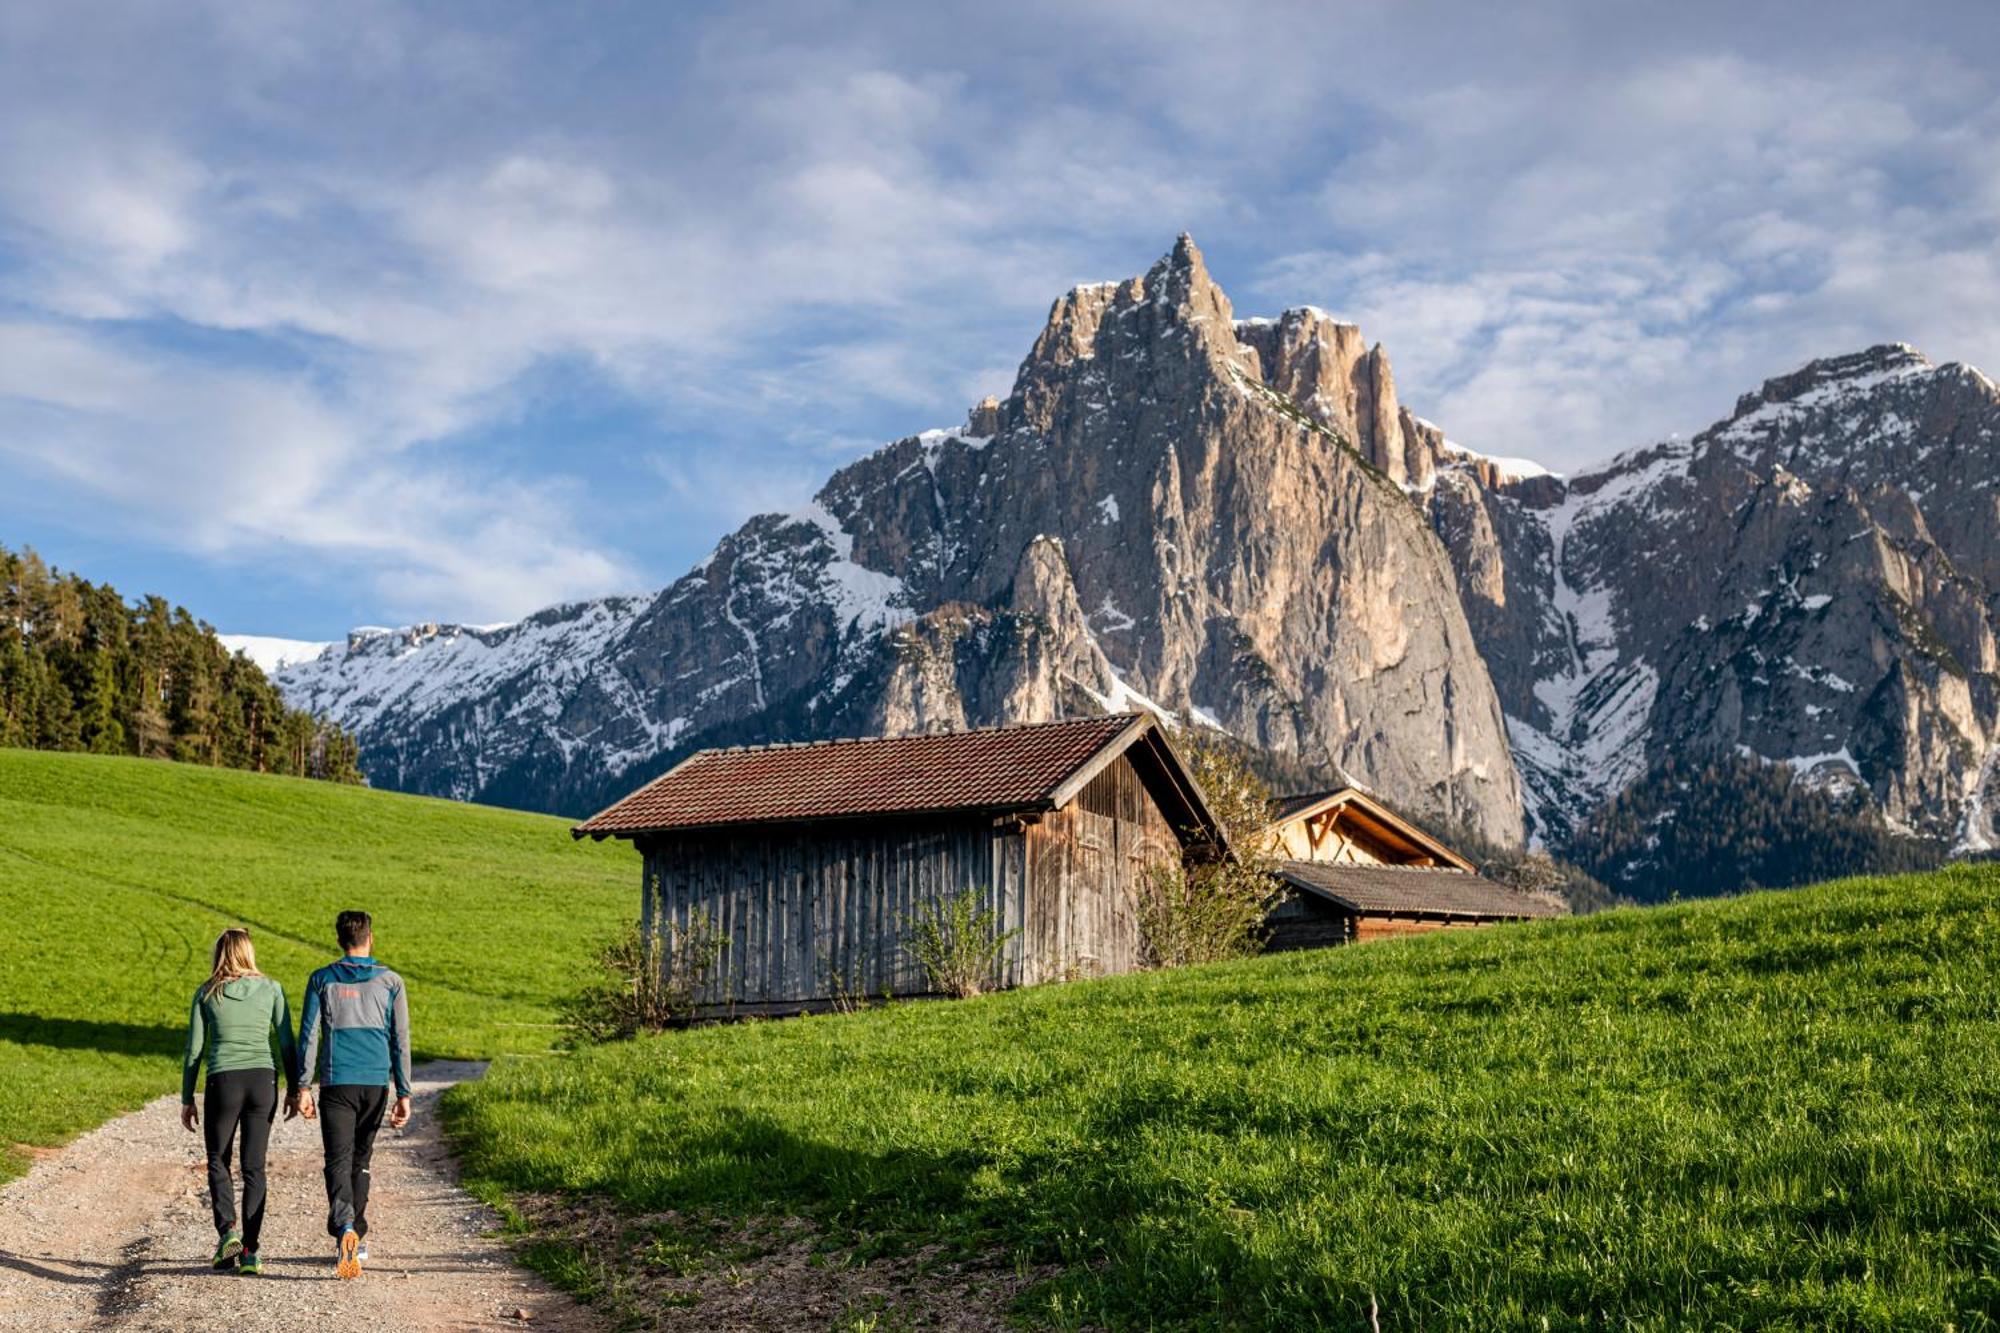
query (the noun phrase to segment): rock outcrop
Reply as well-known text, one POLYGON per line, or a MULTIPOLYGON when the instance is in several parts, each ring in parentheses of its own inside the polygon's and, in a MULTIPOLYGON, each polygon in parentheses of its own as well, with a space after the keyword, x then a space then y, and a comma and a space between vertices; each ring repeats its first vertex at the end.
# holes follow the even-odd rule
POLYGON ((1662 758, 1732 750, 1788 763, 1818 783, 1866 790, 1894 822, 1974 851, 1994 846, 1996 755, 2000 755, 2000 668, 1994 645, 2000 604, 2000 394, 1983 374, 1962 365, 1937 366, 1898 344, 1815 362, 1742 397, 1734 414, 1691 439, 1648 446, 1571 479, 1498 480, 1448 465, 1428 498, 1434 526, 1453 553, 1462 597, 1506 710, 1537 829, 1554 842, 1584 812, 1662 758))
POLYGON ((646 604, 601 602, 551 610, 508 630, 441 633, 419 644, 371 638, 284 674, 289 696, 355 726, 371 777, 405 788, 575 812, 584 810, 703 744, 1027 721, 1140 703, 1225 728, 1258 746, 1369 784, 1395 804, 1511 842, 1522 836, 1520 793, 1498 700, 1462 609, 1450 557, 1404 483, 1428 481, 1445 446, 1398 404, 1386 355, 1316 310, 1239 323, 1189 237, 1141 277, 1075 289, 1057 300, 1007 399, 978 404, 964 428, 910 436, 839 471, 804 512, 752 518, 704 563, 646 604))
POLYGON ((389 786, 575 813, 592 808, 699 745, 973 726, 1143 705, 1225 729, 1305 770, 1353 778, 1410 811, 1511 842, 1524 826, 1558 849, 1578 820, 1655 764, 1710 752, 1755 754, 1876 802, 1899 826, 1979 852, 2000 842, 2000 393, 1983 374, 1893 345, 1814 362, 1743 396, 1732 416, 1693 437, 1641 447, 1570 479, 1463 449, 1401 404, 1384 349, 1314 308, 1239 320, 1186 237, 1140 278, 1076 288, 1056 301, 1008 396, 975 405, 965 426, 903 438, 837 472, 801 512, 754 517, 658 596, 551 608, 513 627, 370 632, 278 675, 290 698, 357 731, 370 778, 389 786))

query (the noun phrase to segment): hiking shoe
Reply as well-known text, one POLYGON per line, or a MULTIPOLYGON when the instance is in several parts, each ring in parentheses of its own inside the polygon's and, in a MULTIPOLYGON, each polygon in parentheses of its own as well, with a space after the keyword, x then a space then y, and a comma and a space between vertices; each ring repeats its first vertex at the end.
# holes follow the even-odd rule
POLYGON ((263 1272, 263 1268, 260 1254, 255 1251, 245 1251, 238 1260, 237 1271, 239 1275, 254 1276, 260 1276, 263 1272))
POLYGON ((360 1277, 362 1269, 360 1255, 360 1238, 353 1229, 349 1228, 343 1232, 340 1238, 336 1268, 336 1276, 344 1281, 360 1277))
POLYGON ((364 1237, 358 1245, 355 1257, 358 1262, 365 1264, 369 1259, 369 1249, 364 1237))
POLYGON ((240 1232, 232 1229, 221 1238, 211 1262, 212 1269, 224 1270, 234 1266, 238 1258, 245 1250, 240 1232))

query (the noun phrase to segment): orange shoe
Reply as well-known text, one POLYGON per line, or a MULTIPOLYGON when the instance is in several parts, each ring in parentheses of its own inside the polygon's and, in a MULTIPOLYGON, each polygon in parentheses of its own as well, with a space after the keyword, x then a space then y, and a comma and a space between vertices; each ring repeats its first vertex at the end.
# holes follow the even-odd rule
POLYGON ((362 1271, 362 1264, 359 1256, 360 1239, 354 1229, 350 1228, 342 1233, 339 1242, 338 1258, 336 1266, 336 1276, 343 1280, 349 1280, 359 1277, 362 1271))

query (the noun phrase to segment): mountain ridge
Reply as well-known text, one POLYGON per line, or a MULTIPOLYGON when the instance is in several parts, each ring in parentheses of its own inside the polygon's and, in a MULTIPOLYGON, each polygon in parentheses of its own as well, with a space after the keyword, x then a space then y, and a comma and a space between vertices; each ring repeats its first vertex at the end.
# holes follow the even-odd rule
POLYGON ((1258 746, 1371 781, 1396 799, 1518 841, 1519 795, 1500 710, 1459 604, 1448 557, 1404 483, 1431 474, 1442 438, 1397 403, 1385 355, 1348 326, 1299 310, 1267 323, 1239 322, 1189 237, 1142 276, 1075 288, 1056 300, 1006 399, 977 404, 964 427, 904 437, 838 470, 803 510, 751 518, 655 598, 586 604, 489 635, 424 627, 401 640, 376 636, 284 673, 297 698, 358 724, 377 780, 447 794, 580 809, 701 737, 755 731, 793 738, 1033 720, 1142 695, 1178 715, 1206 715, 1258 746), (424 667, 394 665, 414 647, 428 652, 424 667))
POLYGON ((800 511, 753 516, 659 594, 552 607, 497 631, 431 625, 366 636, 280 674, 290 696, 361 733, 365 768, 388 784, 577 813, 700 744, 1028 721, 1144 701, 1504 843, 1528 833, 1555 847, 1606 797, 1672 756, 1750 752, 1877 802, 1898 827, 1979 850, 1999 839, 2000 673, 1993 642, 2000 583, 2000 396, 1983 373, 1893 343, 1811 361, 1740 396, 1732 413, 1693 436, 1641 445, 1569 476, 1467 449, 1400 402, 1385 349, 1314 307, 1239 319, 1186 236, 1143 276, 1071 288, 1054 302, 1008 397, 975 404, 965 425, 904 436, 839 469, 800 511))
POLYGON ((2000 471, 2000 396, 1983 373, 1958 363, 1933 364, 1906 344, 1817 359, 1742 396, 1732 414, 1692 437, 1629 449, 1602 466, 1532 488, 1448 486, 1434 506, 1459 566, 1469 611, 1500 690, 1538 828, 1557 834, 1645 769, 1671 755, 1727 750, 1790 763, 1808 778, 1867 791, 1900 827, 1977 851, 1993 844, 1989 802, 2000 700, 1994 637, 2000 569, 1993 484, 2000 471))

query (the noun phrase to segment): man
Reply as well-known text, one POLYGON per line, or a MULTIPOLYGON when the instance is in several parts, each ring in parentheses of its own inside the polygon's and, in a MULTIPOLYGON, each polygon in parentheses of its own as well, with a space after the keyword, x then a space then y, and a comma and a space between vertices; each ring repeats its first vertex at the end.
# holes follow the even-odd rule
POLYGON ((403 979, 373 958, 372 920, 366 911, 343 911, 336 920, 336 934, 345 956, 313 973, 306 987, 301 1023, 299 1096, 302 1115, 320 1122, 325 1162, 325 1182, 329 1205, 328 1229, 337 1244, 337 1276, 347 1280, 358 1276, 367 1257, 369 1171, 373 1142, 386 1114, 391 1128, 401 1128, 410 1118, 410 1044, 407 1002, 403 979), (388 1086, 393 1079, 395 1098, 389 1107, 388 1086), (319 1083, 317 1103, 310 1085, 319 1083))

